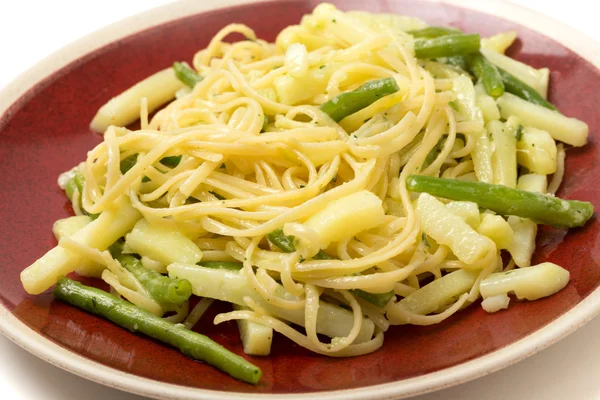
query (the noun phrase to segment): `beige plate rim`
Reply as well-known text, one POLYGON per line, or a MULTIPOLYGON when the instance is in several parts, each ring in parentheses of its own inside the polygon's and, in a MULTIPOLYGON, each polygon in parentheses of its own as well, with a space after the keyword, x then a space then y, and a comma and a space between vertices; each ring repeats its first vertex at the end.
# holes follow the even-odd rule
MULTIPOLYGON (((60 368, 98 383, 125 391, 159 399, 180 399, 184 400, 211 399, 266 398, 309 399, 319 398, 328 400, 347 399, 382 399, 408 397, 450 387, 488 374, 513 364, 538 352, 570 334, 600 313, 600 287, 572 309, 545 327, 512 344, 473 360, 436 372, 392 383, 347 390, 314 393, 281 395, 222 392, 174 385, 148 379, 114 369, 80 356, 54 343, 33 331, 11 314, 5 306, 0 303, 0 332, 27 351, 60 368)), ((82 56, 118 39, 151 27, 189 15, 229 6, 257 2, 252 0, 179 0, 118 22, 91 34, 65 47, 38 63, 0 91, 0 116, 4 114, 15 101, 45 78, 82 56)), ((598 43, 576 30, 526 8, 498 0, 428 0, 436 4, 447 3, 489 14, 527 26, 559 42, 577 53, 595 65, 600 67, 600 47, 598 43)))

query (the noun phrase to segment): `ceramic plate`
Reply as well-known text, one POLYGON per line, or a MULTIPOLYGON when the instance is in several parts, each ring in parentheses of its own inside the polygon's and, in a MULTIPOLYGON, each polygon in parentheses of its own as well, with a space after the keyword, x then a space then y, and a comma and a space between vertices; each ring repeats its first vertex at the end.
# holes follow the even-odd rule
MULTIPOLYGON (((81 40, 55 54, 20 77, 0 93, 0 158, 4 165, 0 195, 0 331, 27 350, 60 367, 103 384, 152 397, 192 399, 260 396, 316 398, 373 398, 409 396, 457 384, 514 363, 557 341, 596 315, 600 308, 600 223, 594 219, 584 228, 566 232, 547 228, 540 230, 535 262, 550 260, 563 266, 571 272, 570 284, 556 295, 539 301, 512 303, 509 310, 490 315, 474 306, 433 327, 391 327, 382 350, 362 357, 346 359, 329 358, 309 353, 281 336, 276 337, 271 357, 252 359, 264 371, 262 382, 255 387, 235 380, 202 363, 190 360, 176 351, 56 301, 47 293, 36 297, 25 294, 18 279, 20 271, 56 244, 51 232, 52 223, 73 213, 56 182, 57 175, 75 165, 101 138, 87 127, 96 110, 108 99, 143 78, 177 60, 189 60, 222 26, 235 21, 252 26, 261 38, 273 40, 277 32, 313 9, 318 0, 302 0, 249 2, 189 0, 177 2, 114 25, 81 40)), ((506 3, 450 0, 439 2, 409 0, 333 1, 342 9, 362 9, 418 16, 435 25, 452 25, 484 36, 511 29, 518 30, 520 39, 510 50, 511 56, 537 67, 548 67, 552 70, 550 98, 565 114, 584 120, 590 125, 591 139, 588 147, 568 151, 566 180, 559 195, 600 204, 600 190, 597 180, 600 153, 596 144, 600 118, 597 108, 600 90, 599 53, 598 44, 555 22, 506 3)), ((243 354, 235 322, 214 327, 210 322, 219 308, 214 306, 197 329, 235 352, 243 354)))

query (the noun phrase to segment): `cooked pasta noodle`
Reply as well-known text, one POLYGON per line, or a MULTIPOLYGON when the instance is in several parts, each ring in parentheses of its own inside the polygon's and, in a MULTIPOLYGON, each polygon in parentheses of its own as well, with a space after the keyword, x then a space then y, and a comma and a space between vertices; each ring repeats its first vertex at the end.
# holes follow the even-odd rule
MULTIPOLYGON (((188 314, 188 302, 176 307, 159 303, 134 272, 130 272, 109 255, 75 239, 63 238, 58 245, 106 266, 102 278, 127 300, 158 315, 175 311, 171 318, 193 328, 214 299, 225 300, 242 308, 216 316, 215 323, 236 319, 267 326, 316 353, 334 356, 354 356, 378 350, 390 325, 405 324, 425 325, 438 324, 481 297, 480 284, 493 273, 529 265, 536 231, 525 220, 485 219, 488 213, 471 202, 453 202, 424 194, 418 196, 407 189, 408 176, 419 175, 516 186, 517 182, 497 181, 505 169, 517 171, 517 160, 535 173, 539 157, 555 155, 547 172, 537 172, 544 182, 554 172, 548 191, 555 194, 564 174, 564 147, 549 136, 547 153, 533 155, 513 138, 519 121, 500 114, 496 102, 468 77, 467 71, 443 61, 416 58, 416 43, 409 31, 427 26, 421 21, 405 17, 341 11, 322 3, 298 25, 283 30, 273 44, 258 38, 250 27, 234 23, 222 29, 205 48, 194 55, 192 72, 200 77, 192 88, 177 91, 177 98, 149 119, 149 98, 140 99, 140 130, 109 126, 104 133, 104 141, 89 152, 79 169, 84 181, 83 190, 72 195, 75 214, 104 214, 120 201, 136 213, 129 228, 112 240, 125 236, 123 253, 138 253, 145 268, 192 282, 194 294, 205 298, 188 314), (323 104, 373 81, 391 78, 399 90, 375 99, 337 121, 323 111, 323 104), (499 253, 504 248, 513 256, 505 267, 499 253), (208 269, 211 263, 223 264, 238 271, 208 269), (225 41, 234 33, 246 39, 232 43, 225 41), (132 227, 140 217, 151 228, 132 227), (494 122, 505 135, 498 142, 494 122), (502 139, 510 148, 503 154, 502 139), (325 342, 318 334, 332 338, 325 342)), ((525 131, 525 141, 542 141, 537 131, 525 131)))

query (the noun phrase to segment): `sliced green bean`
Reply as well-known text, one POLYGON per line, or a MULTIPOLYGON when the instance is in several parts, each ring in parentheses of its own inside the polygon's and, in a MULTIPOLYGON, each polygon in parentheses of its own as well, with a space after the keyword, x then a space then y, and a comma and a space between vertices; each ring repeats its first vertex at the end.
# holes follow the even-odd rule
POLYGON ((270 242, 285 252, 290 253, 296 251, 294 242, 295 238, 294 236, 288 236, 284 234, 282 228, 279 228, 267 234, 267 237, 270 242))
POLYGON ((74 176, 66 183, 65 188, 65 192, 72 205, 73 203, 73 196, 76 190, 79 194, 79 208, 87 215, 93 220, 98 218, 99 214, 92 214, 88 212, 83 208, 82 204, 82 200, 81 196, 83 192, 84 182, 84 178, 82 174, 78 171, 76 171, 74 176))
POLYGON ((154 315, 132 304, 101 290, 81 284, 65 277, 60 277, 56 285, 53 294, 58 299, 88 312, 106 319, 133 332, 138 332, 177 348, 188 357, 205 362, 227 373, 233 377, 252 384, 258 383, 263 373, 260 369, 243 358, 231 352, 208 337, 187 329, 181 324, 175 324, 154 315))
POLYGON ((468 61, 466 57, 464 56, 450 56, 452 57, 447 57, 443 59, 443 63, 450 65, 460 68, 465 71, 468 71, 468 61))
POLYGON ((217 261, 202 261, 197 264, 203 267, 215 269, 224 269, 228 270, 237 271, 243 268, 243 263, 239 262, 217 261))
POLYGON ((558 111, 556 107, 541 96, 536 90, 508 72, 498 67, 497 69, 503 81, 506 91, 534 104, 540 105, 551 110, 558 111))
POLYGON ((182 156, 180 155, 176 155, 178 156, 169 156, 165 157, 160 160, 160 163, 166 166, 173 168, 178 166, 181 161, 182 156))
POLYGON ((592 203, 574 200, 564 200, 554 196, 514 189, 501 185, 496 185, 480 182, 476 182, 411 175, 406 182, 408 190, 416 192, 425 192, 435 196, 460 201, 471 201, 477 203, 481 208, 488 209, 504 216, 512 215, 532 219, 535 223, 551 225, 557 227, 581 227, 593 216, 594 208, 592 203))
POLYGON ((495 98, 499 97, 504 94, 505 88, 502 77, 496 66, 490 62, 480 53, 471 54, 468 59, 470 72, 477 77, 477 78, 483 85, 487 94, 495 98))
POLYGON ((147 289, 150 296, 158 302, 179 305, 188 300, 192 294, 192 285, 188 280, 174 279, 163 275, 153 270, 144 267, 140 260, 131 255, 123 254, 115 258, 121 263, 121 265, 134 275, 139 282, 147 289))
POLYGON ((437 37, 462 33, 460 29, 449 27, 432 26, 418 30, 406 32, 410 34, 415 38, 435 38, 437 37))
POLYGON ((172 65, 175 72, 176 77, 182 82, 191 88, 192 88, 198 83, 204 79, 198 73, 192 69, 185 63, 180 62, 176 62, 172 65))
POLYGON ((430 39, 419 39, 415 40, 414 45, 415 57, 425 59, 437 58, 471 54, 480 50, 480 34, 453 34, 430 39))
POLYGON ((125 174, 136 164, 137 160, 138 154, 134 154, 120 161, 120 170, 123 175, 125 174))
POLYGON ((386 78, 372 81, 365 83, 353 91, 342 93, 336 96, 320 106, 320 109, 331 117, 334 121, 338 122, 347 116, 365 108, 379 99, 390 94, 397 92, 399 88, 394 78, 386 78))

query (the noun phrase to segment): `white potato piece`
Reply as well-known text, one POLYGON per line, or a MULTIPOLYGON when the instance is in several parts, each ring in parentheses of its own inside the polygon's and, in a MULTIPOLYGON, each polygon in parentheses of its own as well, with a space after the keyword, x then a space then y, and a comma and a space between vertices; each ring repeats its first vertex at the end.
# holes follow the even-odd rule
MULTIPOLYGON (((71 238, 76 233, 93 221, 88 215, 81 215, 58 220, 53 225, 53 233, 58 241, 65 237, 71 238)), ((88 259, 82 259, 78 267, 75 271, 82 276, 100 278, 104 267, 104 266, 88 259)))
POLYGON ((493 296, 484 299, 481 303, 482 308, 489 313, 493 313, 508 308, 510 301, 510 297, 505 294, 501 294, 493 296))
POLYGON ((565 287, 568 283, 570 275, 567 270, 551 262, 545 262, 540 264, 526 268, 521 268, 512 270, 505 272, 495 273, 482 280, 480 287, 481 294, 484 299, 494 296, 510 293, 514 293, 518 299, 536 300, 556 293, 565 287))
POLYGON ((548 183, 547 176, 542 174, 529 173, 531 174, 526 174, 519 177, 517 185, 517 189, 533 192, 543 193, 547 193, 548 183))
POLYGON ((517 36, 517 31, 509 31, 505 32, 502 32, 487 38, 481 38, 481 47, 485 49, 497 52, 502 54, 512 45, 515 40, 517 36))
MULTIPOLYGON (((97 219, 91 222, 70 238, 75 241, 82 244, 102 251, 106 249, 118 239, 127 233, 141 217, 139 211, 132 207, 127 198, 121 196, 112 206, 104 210, 97 219)), ((80 266, 84 257, 60 246, 56 246, 31 265, 21 272, 21 281, 25 290, 30 294, 39 294, 54 285, 59 277, 70 273, 80 266)))
POLYGON ((160 106, 175 98, 176 91, 186 87, 181 81, 176 78, 173 68, 167 68, 148 77, 110 100, 100 108, 90 124, 90 128, 96 132, 103 133, 110 125, 122 126, 126 126, 139 119, 141 108, 141 100, 145 97, 148 102, 148 111, 149 113, 155 110, 160 106))
MULTIPOLYGON (((273 334, 273 329, 264 325, 255 322, 242 319, 236 320, 245 353, 250 355, 265 356, 269 355, 271 349, 273 334)), ((233 305, 235 310, 247 310, 248 308, 237 305, 233 305)))
POLYGON ((89 216, 85 215, 75 216, 57 220, 53 225, 53 233, 55 237, 59 242, 62 237, 72 237, 75 233, 79 231, 89 224, 92 220, 89 216))
POLYGON ((289 75, 296 78, 300 78, 307 75, 308 71, 308 53, 306 47, 302 44, 297 43, 293 43, 287 48, 284 63, 286 68, 289 75))
POLYGON ((577 147, 583 146, 587 143, 589 128, 586 123, 577 119, 567 117, 557 112, 527 101, 509 93, 506 93, 497 99, 497 103, 500 109, 501 116, 508 119, 511 115, 519 118, 524 126, 537 128, 548 132, 554 139, 577 147))
MULTIPOLYGON (((250 287, 243 272, 218 269, 207 268, 196 265, 173 263, 167 267, 170 277, 189 280, 192 284, 194 295, 211 298, 245 306, 244 297, 250 297, 268 312, 278 317, 301 326, 305 326, 305 316, 304 309, 285 309, 272 306, 250 287)), ((320 300, 320 306, 317 321, 317 332, 332 338, 347 336, 352 328, 353 324, 353 312, 320 300)), ((360 343, 370 340, 374 332, 374 322, 364 318, 361 330, 354 343, 360 343)), ((286 292, 280 291, 277 295, 287 300, 296 300, 298 298, 286 292)))
POLYGON ((487 124, 491 121, 500 120, 500 113, 497 105, 495 100, 490 96, 485 93, 481 94, 477 93, 477 106, 481 109, 484 120, 487 124))
POLYGON ((511 255, 516 265, 522 268, 525 268, 530 266, 532 255, 535 249, 535 240, 537 232, 537 225, 529 219, 526 219, 514 216, 509 216, 507 222, 513 230, 513 239, 511 244, 507 249, 511 255))
POLYGON ((515 132, 500 121, 493 121, 487 124, 487 130, 489 131, 494 143, 494 148, 492 156, 493 183, 506 186, 512 188, 516 188, 517 178, 517 165, 516 144, 515 132))
POLYGON ((493 183, 493 169, 492 165, 493 145, 488 134, 487 130, 483 130, 473 134, 476 141, 476 145, 471 154, 474 166, 474 171, 479 181, 487 183, 493 183))
POLYGON ((557 165, 557 147, 555 142, 548 132, 534 128, 528 127, 523 129, 522 139, 517 142, 517 160, 519 164, 525 167, 530 171, 537 174, 541 174, 545 175, 555 173, 557 165))
POLYGON ((135 253, 149 258, 165 265, 175 262, 194 264, 200 261, 202 257, 202 252, 194 242, 177 230, 164 227, 158 227, 153 225, 145 219, 141 219, 136 223, 131 232, 126 235, 126 243, 135 253))
POLYGON ((479 225, 480 221, 480 217, 479 208, 477 204, 473 202, 467 201, 451 201, 446 204, 446 208, 447 208, 455 214, 459 216, 468 224, 473 228, 475 228, 479 225))
POLYGON ((434 197, 426 193, 421 193, 416 203, 416 213, 421 225, 423 231, 438 243, 448 246, 457 257, 458 259, 467 264, 471 264, 483 258, 490 249, 490 244, 488 240, 477 232, 460 217, 451 211, 442 203, 434 197))
POLYGON ((360 232, 367 230, 382 224, 385 216, 381 199, 368 190, 359 191, 331 202, 323 209, 312 216, 304 224, 315 231, 321 239, 321 248, 326 248, 332 242, 336 242, 354 236, 360 232))
POLYGON ((512 245, 514 235, 511 227, 503 217, 496 215, 487 213, 482 216, 481 222, 477 228, 477 232, 488 237, 495 242, 498 249, 507 249, 512 245))

